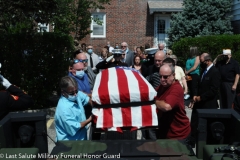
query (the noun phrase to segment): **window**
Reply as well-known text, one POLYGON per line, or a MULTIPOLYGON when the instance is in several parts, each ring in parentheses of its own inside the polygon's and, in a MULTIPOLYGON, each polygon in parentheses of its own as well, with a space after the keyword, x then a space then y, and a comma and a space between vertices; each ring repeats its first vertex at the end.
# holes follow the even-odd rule
POLYGON ((105 38, 106 36, 106 15, 103 13, 94 13, 93 15, 92 13, 92 18, 91 29, 93 32, 91 33, 91 37, 96 38, 105 38), (97 24, 99 23, 96 21, 98 21, 102 24, 97 24))
POLYGON ((157 32, 160 33, 165 33, 165 20, 158 20, 157 32))
POLYGON ((38 32, 49 32, 49 23, 48 25, 44 24, 38 23, 39 28, 38 32))

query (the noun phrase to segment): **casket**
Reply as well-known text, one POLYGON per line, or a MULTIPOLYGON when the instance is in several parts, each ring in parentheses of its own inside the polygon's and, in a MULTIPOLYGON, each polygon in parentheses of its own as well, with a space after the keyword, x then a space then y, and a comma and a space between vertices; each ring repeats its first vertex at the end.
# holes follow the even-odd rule
POLYGON ((156 97, 157 93, 148 81, 136 70, 131 68, 125 67, 111 67, 113 68, 106 69, 100 72, 96 77, 96 78, 92 94, 93 108, 92 112, 94 117, 94 122, 97 128, 107 129, 109 131, 121 131, 121 127, 129 127, 136 128, 156 126, 158 125, 157 115, 156 110, 156 106, 154 102, 154 98, 156 97))

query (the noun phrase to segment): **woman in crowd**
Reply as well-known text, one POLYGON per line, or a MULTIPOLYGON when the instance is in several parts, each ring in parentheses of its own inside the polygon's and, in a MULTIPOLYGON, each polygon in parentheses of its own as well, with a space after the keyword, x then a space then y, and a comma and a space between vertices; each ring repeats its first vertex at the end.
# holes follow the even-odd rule
POLYGON ((190 47, 190 53, 189 57, 186 62, 186 64, 185 75, 189 77, 187 83, 190 92, 190 96, 192 99, 193 95, 197 95, 197 91, 198 83, 200 76, 200 69, 199 67, 200 61, 198 47, 190 47))
POLYGON ((133 68, 137 70, 145 77, 147 76, 147 72, 146 74, 147 70, 146 66, 142 64, 141 59, 142 58, 138 55, 134 57, 134 65, 131 66, 131 68, 133 68))
POLYGON ((86 125, 91 122, 92 118, 91 115, 87 120, 85 114, 84 106, 88 104, 92 104, 89 96, 80 91, 78 91, 78 85, 75 79, 69 76, 66 76, 62 78, 60 82, 61 96, 58 103, 56 110, 54 120, 55 118, 55 127, 56 131, 57 141, 68 140, 87 140, 87 132, 86 125))
POLYGON ((188 93, 188 89, 186 79, 185 74, 183 70, 180 66, 177 66, 177 60, 178 60, 176 55, 172 54, 171 56, 170 54, 170 58, 172 58, 175 62, 175 79, 177 79, 183 88, 184 90, 184 94, 187 94, 188 93))
POLYGON ((106 59, 107 58, 109 53, 107 48, 102 48, 99 58, 99 62, 100 62, 106 59))

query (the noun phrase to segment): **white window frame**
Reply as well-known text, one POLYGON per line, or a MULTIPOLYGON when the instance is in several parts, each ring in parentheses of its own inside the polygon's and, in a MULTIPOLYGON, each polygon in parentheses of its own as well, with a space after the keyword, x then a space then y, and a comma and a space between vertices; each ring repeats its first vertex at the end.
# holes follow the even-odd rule
POLYGON ((91 27, 92 33, 91 34, 91 38, 106 38, 106 13, 102 13, 96 12, 98 13, 92 13, 92 20, 91 27), (94 35, 93 30, 93 26, 102 26, 103 28, 103 34, 101 35, 94 35), (95 15, 99 15, 103 16, 103 20, 102 25, 100 25, 96 24, 96 21, 95 23, 93 18, 95 15))
POLYGON ((38 23, 39 28, 38 32, 49 32, 49 23, 47 26, 44 22, 44 24, 38 23))

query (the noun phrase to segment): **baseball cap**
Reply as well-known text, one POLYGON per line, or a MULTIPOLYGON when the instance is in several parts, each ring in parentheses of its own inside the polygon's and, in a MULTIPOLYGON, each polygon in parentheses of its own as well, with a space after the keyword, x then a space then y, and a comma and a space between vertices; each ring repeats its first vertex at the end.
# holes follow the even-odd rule
POLYGON ((224 55, 231 54, 231 49, 223 49, 223 53, 224 55))

